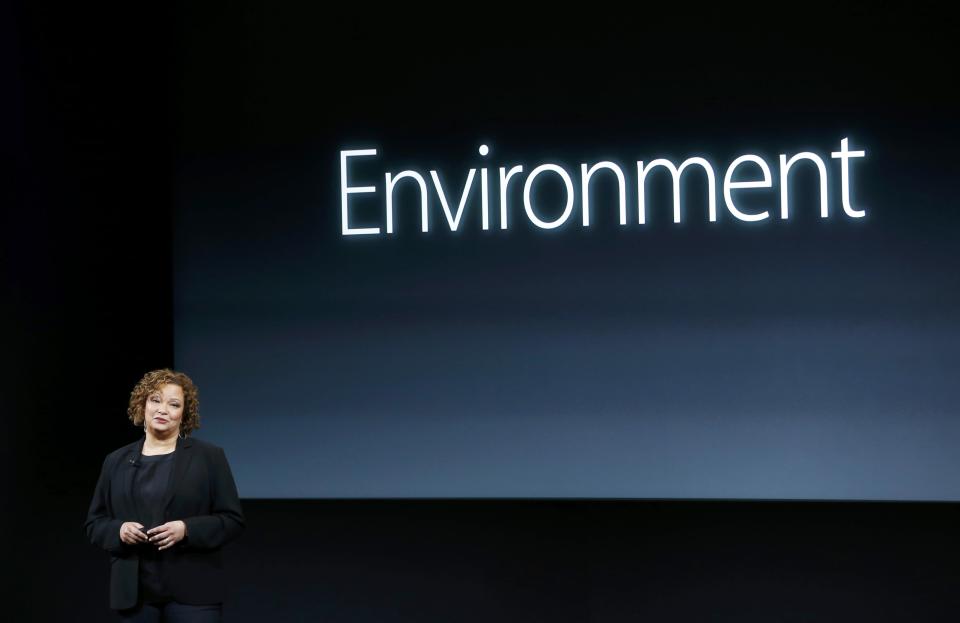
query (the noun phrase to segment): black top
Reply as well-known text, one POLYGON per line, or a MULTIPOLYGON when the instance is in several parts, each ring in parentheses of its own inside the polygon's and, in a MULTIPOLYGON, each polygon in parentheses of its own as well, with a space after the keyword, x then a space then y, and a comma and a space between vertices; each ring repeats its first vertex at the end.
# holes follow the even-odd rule
MULTIPOLYGON (((142 518, 140 523, 148 530, 163 523, 164 510, 163 503, 170 479, 174 463, 173 459, 175 452, 161 455, 141 455, 134 482, 135 499, 142 518)), ((169 601, 170 597, 162 581, 162 568, 165 551, 158 551, 156 544, 140 544, 140 563, 139 572, 141 599, 143 603, 151 603, 169 601)))

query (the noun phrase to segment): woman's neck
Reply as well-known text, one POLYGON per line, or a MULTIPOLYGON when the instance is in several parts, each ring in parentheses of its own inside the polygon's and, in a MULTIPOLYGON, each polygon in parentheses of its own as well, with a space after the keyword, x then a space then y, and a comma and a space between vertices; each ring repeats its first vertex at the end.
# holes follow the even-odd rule
POLYGON ((176 430, 172 431, 166 437, 160 437, 156 435, 148 429, 146 431, 146 437, 144 445, 144 453, 150 454, 163 454, 174 451, 176 448, 177 439, 178 435, 176 430))

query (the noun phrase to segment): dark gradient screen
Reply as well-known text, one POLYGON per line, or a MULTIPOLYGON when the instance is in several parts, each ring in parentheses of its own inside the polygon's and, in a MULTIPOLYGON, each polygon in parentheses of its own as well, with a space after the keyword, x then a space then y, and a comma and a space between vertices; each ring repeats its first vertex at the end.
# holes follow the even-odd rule
MULTIPOLYGON (((617 24, 604 25, 612 35, 574 45, 559 38, 478 48, 448 32, 440 41, 401 36, 385 29, 343 31, 302 16, 261 16, 225 26, 200 15, 183 26, 190 59, 181 88, 175 236, 175 362, 200 385, 203 421, 198 435, 226 448, 243 497, 543 497, 960 500, 958 230, 954 106, 940 97, 937 71, 897 52, 865 56, 869 40, 827 51, 785 44, 769 54, 701 37, 698 47, 657 58, 659 40, 646 33, 647 47, 634 47, 617 24), (538 229, 524 213, 523 181, 535 166, 554 162, 569 172, 574 187, 572 216, 560 228, 538 229), (694 165, 681 175, 681 223, 674 223, 671 176, 661 169, 646 180, 646 224, 637 224, 637 160, 669 159, 676 165, 698 155, 715 167, 717 220, 708 220, 708 177, 694 165), (737 191, 737 204, 749 213, 771 212, 762 222, 741 222, 726 207, 722 190, 725 167, 742 154, 758 154, 771 166, 771 188, 737 191), (350 185, 375 185, 376 193, 350 195, 351 225, 381 227, 381 235, 342 236, 340 149, 377 149, 377 156, 350 160, 350 185), (821 218, 817 166, 801 161, 789 173, 790 218, 781 219, 779 156, 814 151, 826 164, 829 217, 821 218), (582 226, 581 163, 617 162, 625 173, 627 224, 620 226, 616 177, 601 171, 590 184, 591 223, 582 226), (385 175, 410 169, 426 179, 430 232, 421 232, 419 187, 409 179, 396 187, 394 233, 385 234, 385 175), (436 170, 454 212, 470 168, 478 169, 457 232, 451 232, 428 171, 436 170), (842 208, 840 160, 831 158, 843 139, 866 156, 850 162, 851 202, 866 215, 852 218, 842 208), (500 229, 499 167, 524 166, 508 192, 509 229, 500 229), (489 169, 490 230, 481 228, 481 167, 489 169)), ((559 218, 567 195, 559 176, 544 173, 531 192, 543 219, 559 218)))

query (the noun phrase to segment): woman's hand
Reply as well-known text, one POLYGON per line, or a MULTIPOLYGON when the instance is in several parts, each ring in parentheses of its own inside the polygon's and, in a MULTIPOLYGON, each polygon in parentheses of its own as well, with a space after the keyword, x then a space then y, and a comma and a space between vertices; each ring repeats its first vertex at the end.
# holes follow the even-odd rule
POLYGON ((183 539, 186 535, 186 526, 183 521, 175 520, 153 528, 147 532, 150 542, 159 546, 157 550, 163 550, 172 546, 183 539))
POLYGON ((130 545, 134 545, 147 542, 147 538, 141 530, 142 530, 144 526, 137 522, 126 522, 121 525, 119 532, 121 541, 125 544, 130 545))

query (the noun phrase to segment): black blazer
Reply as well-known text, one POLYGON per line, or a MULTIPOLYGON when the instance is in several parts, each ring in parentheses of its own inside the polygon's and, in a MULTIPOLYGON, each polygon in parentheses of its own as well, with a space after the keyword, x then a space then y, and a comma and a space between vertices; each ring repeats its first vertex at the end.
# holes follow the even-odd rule
MULTIPOLYGON (((245 524, 235 483, 223 450, 211 444, 191 438, 178 439, 173 469, 165 500, 163 521, 183 520, 187 528, 187 537, 164 552, 163 581, 176 601, 188 604, 209 604, 222 602, 224 593, 220 547, 241 534, 245 524)), ((137 514, 133 493, 134 477, 145 439, 141 439, 111 453, 105 458, 85 523, 86 532, 91 542, 111 553, 110 607, 116 609, 130 608, 137 604, 139 585, 139 546, 122 544, 119 534, 120 526, 126 521, 137 521, 149 528, 137 514)))

